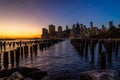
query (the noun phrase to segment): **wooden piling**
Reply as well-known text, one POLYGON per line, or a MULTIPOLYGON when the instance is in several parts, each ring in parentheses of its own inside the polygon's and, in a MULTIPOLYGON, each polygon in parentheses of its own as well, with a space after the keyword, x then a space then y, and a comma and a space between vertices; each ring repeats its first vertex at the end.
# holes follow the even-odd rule
POLYGON ((15 42, 13 42, 13 47, 15 47, 15 42))
POLYGON ((20 43, 20 48, 22 45, 22 41, 18 42, 20 43))
POLYGON ((23 49, 23 47, 20 47, 21 51, 20 56, 21 54, 21 58, 23 58, 23 52, 24 54, 23 49))
POLYGON ((111 64, 112 62, 112 41, 110 39, 108 42, 108 47, 107 51, 108 55, 108 63, 111 64))
POLYGON ((34 45, 33 45, 35 56, 37 56, 37 44, 36 44, 34 45))
POLYGON ((43 50, 44 46, 44 43, 42 43, 44 42, 40 43, 40 50, 43 50))
POLYGON ((85 57, 87 60, 88 54, 88 41, 86 39, 85 44, 85 57))
POLYGON ((3 59, 3 65, 5 69, 8 69, 8 63, 9 65, 8 60, 8 52, 4 52, 3 59))
POLYGON ((91 53, 91 63, 94 63, 94 41, 91 41, 90 51, 91 53))
POLYGON ((5 52, 6 50, 6 42, 5 40, 3 44, 4 50, 5 52))
POLYGON ((2 41, 0 41, 0 48, 1 50, 0 51, 2 52, 2 41))
POLYGON ((115 52, 117 56, 118 54, 118 41, 116 39, 115 44, 115 52))
POLYGON ((101 53, 102 51, 102 42, 103 41, 99 40, 98 45, 98 53, 101 53))
POLYGON ((105 68, 106 70, 106 53, 105 52, 101 52, 99 55, 99 61, 100 69, 104 70, 105 68))
POLYGON ((34 47, 30 46, 30 53, 31 59, 33 56, 33 48, 34 47))
POLYGON ((20 55, 19 49, 18 47, 15 51, 16 57, 16 67, 19 65, 20 55))
POLYGON ((90 50, 92 55, 94 52, 94 41, 91 41, 90 50))
POLYGON ((25 59, 27 57, 26 48, 26 46, 24 46, 24 53, 25 59))
POLYGON ((1 63, 1 52, 0 55, 0 70, 2 68, 1 63))
POLYGON ((26 50, 27 56, 28 58, 28 46, 26 46, 26 50))
POLYGON ((28 56, 28 46, 24 46, 24 53, 26 59, 28 56))
POLYGON ((12 61, 10 61, 12 68, 14 65, 14 58, 15 60, 14 56, 15 58, 14 54, 14 50, 10 50, 10 60, 12 61))

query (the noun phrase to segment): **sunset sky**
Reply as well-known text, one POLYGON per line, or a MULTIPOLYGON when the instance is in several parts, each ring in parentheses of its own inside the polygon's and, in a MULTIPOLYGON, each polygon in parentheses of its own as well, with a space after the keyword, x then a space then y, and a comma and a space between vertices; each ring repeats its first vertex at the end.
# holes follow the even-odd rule
POLYGON ((95 26, 101 27, 102 24, 105 24, 106 27, 108 27, 108 22, 111 20, 113 20, 116 25, 120 23, 120 4, 119 6, 120 1, 118 0, 0 0, 0 37, 22 38, 36 37, 40 37, 41 31, 42 28, 45 27, 47 28, 49 24, 53 24, 57 26, 62 26, 65 28, 66 24, 67 26, 68 24, 71 29, 72 24, 77 23, 77 22, 82 23, 88 26, 89 28, 89 22, 92 21, 93 21, 95 26))

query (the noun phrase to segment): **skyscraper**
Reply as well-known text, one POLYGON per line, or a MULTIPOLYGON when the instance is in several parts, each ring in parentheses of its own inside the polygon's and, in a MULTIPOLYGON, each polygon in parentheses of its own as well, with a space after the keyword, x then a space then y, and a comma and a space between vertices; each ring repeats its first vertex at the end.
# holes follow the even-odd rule
POLYGON ((66 27, 66 30, 68 30, 68 24, 66 27))
POLYGON ((49 38, 55 38, 55 26, 53 25, 49 25, 49 38))
POLYGON ((113 21, 110 21, 109 24, 109 28, 112 28, 113 26, 113 21))
POLYGON ((48 37, 48 29, 44 28, 42 30, 42 37, 43 39, 47 39, 48 37))
POLYGON ((60 38, 62 37, 62 26, 58 26, 58 29, 57 36, 55 37, 60 38))
POLYGON ((93 22, 91 20, 90 24, 90 28, 93 29, 93 22))
POLYGON ((61 33, 62 31, 62 26, 58 26, 58 32, 61 33))

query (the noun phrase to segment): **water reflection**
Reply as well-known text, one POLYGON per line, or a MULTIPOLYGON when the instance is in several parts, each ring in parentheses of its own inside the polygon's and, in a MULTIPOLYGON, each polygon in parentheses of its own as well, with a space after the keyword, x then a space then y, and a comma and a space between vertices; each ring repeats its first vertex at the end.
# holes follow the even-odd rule
MULTIPOLYGON (((119 66, 120 68, 120 61, 119 56, 120 58, 119 50, 119 45, 116 45, 118 48, 115 48, 115 50, 113 53, 110 49, 111 47, 111 43, 106 51, 106 46, 103 45, 106 43, 100 42, 90 42, 86 41, 85 43, 83 40, 82 44, 80 44, 79 43, 78 48, 74 47, 71 43, 70 40, 65 40, 67 41, 61 42, 59 43, 50 47, 49 45, 53 45, 51 44, 46 44, 48 45, 41 43, 36 45, 35 43, 33 48, 30 43, 28 46, 28 54, 24 55, 21 54, 21 58, 19 64, 19 66, 23 66, 32 67, 40 68, 40 69, 48 71, 49 74, 52 75, 59 74, 59 71, 61 74, 61 70, 64 71, 68 71, 68 70, 77 75, 79 75, 80 72, 88 70, 99 69, 114 69, 118 71, 120 71, 119 66), (46 46, 44 49, 43 46, 46 46), (104 50, 104 53, 100 53, 103 52, 104 50), (36 52, 37 50, 37 54, 36 52), (27 55, 29 56, 26 56, 27 55), (24 57, 25 56, 27 57, 24 57), (117 57, 119 58, 116 58, 117 57)), ((19 45, 15 45, 14 47, 12 46, 6 47, 6 52, 7 50, 7 49, 11 49, 16 47, 17 46, 21 46, 19 45)), ((10 62, 11 61, 12 65, 15 65, 12 63, 16 63, 11 60, 14 59, 14 58, 11 58, 10 62)), ((22 47, 22 44, 21 47, 21 51, 24 51, 25 48, 22 47)), ((11 51, 10 53, 11 57, 13 57, 13 52, 11 51)), ((24 45, 27 45, 27 43, 24 43, 24 45)), ((116 42, 115 44, 117 44, 116 42)))

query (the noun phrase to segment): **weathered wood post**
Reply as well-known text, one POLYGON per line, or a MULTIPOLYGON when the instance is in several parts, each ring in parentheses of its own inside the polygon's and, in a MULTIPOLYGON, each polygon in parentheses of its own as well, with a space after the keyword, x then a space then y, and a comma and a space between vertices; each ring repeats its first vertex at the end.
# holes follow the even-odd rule
POLYGON ((13 42, 13 47, 15 47, 15 42, 13 42))
POLYGON ((20 53, 19 49, 21 48, 17 48, 15 51, 16 57, 16 68, 19 64, 20 57, 20 53))
POLYGON ((9 42, 9 47, 11 47, 12 43, 13 42, 9 42))
POLYGON ((15 58, 14 54, 14 50, 10 50, 10 58, 11 62, 10 60, 12 68, 14 65, 14 58, 15 60, 14 56, 15 58))
POLYGON ((6 42, 5 40, 3 44, 4 50, 5 52, 6 50, 6 42))
POLYGON ((0 47, 2 53, 2 41, 0 41, 0 47))
POLYGON ((112 40, 108 40, 108 46, 107 50, 108 56, 108 63, 111 64, 112 62, 112 40))
POLYGON ((91 40, 91 46, 90 47, 91 51, 90 49, 91 53, 91 63, 94 63, 94 42, 95 41, 91 40))
POLYGON ((9 65, 8 60, 8 52, 4 52, 3 59, 3 65, 5 69, 8 69, 8 63, 9 65))
POLYGON ((99 52, 99 61, 100 69, 103 69, 101 70, 106 69, 106 53, 105 52, 101 52, 100 54, 99 52))
POLYGON ((26 46, 24 46, 24 53, 25 59, 27 57, 26 48, 26 46))
POLYGON ((117 57, 118 54, 118 41, 116 39, 115 44, 115 51, 117 57))
POLYGON ((1 63, 1 52, 0 55, 0 70, 2 68, 1 63))
POLYGON ((20 43, 20 48, 22 45, 22 41, 18 42, 20 43))
POLYGON ((84 44, 85 46, 84 40, 81 40, 81 48, 80 46, 81 50, 81 54, 83 57, 84 49, 84 44))
POLYGON ((112 42, 112 50, 115 51, 116 43, 116 41, 114 39, 112 42))
POLYGON ((91 53, 94 53, 94 42, 95 41, 91 40, 90 45, 90 49, 91 53))
POLYGON ((28 46, 24 46, 24 53, 26 59, 28 56, 28 46))
POLYGON ((50 39, 48 42, 48 48, 51 46, 50 39))
POLYGON ((28 46, 26 46, 26 50, 27 56, 28 58, 28 46))
POLYGON ((23 50, 23 47, 20 47, 21 51, 21 58, 23 58, 23 52, 24 54, 23 50))
POLYGON ((43 50, 44 46, 44 42, 43 41, 40 45, 40 50, 43 50))
POLYGON ((102 40, 99 40, 98 43, 98 53, 101 53, 102 51, 102 40))
POLYGON ((30 53, 31 59, 33 56, 33 48, 34 47, 30 46, 30 53))
POLYGON ((85 43, 85 57, 87 60, 88 56, 88 40, 86 40, 85 43))
POLYGON ((35 56, 37 56, 37 44, 36 44, 34 45, 33 45, 35 56))

